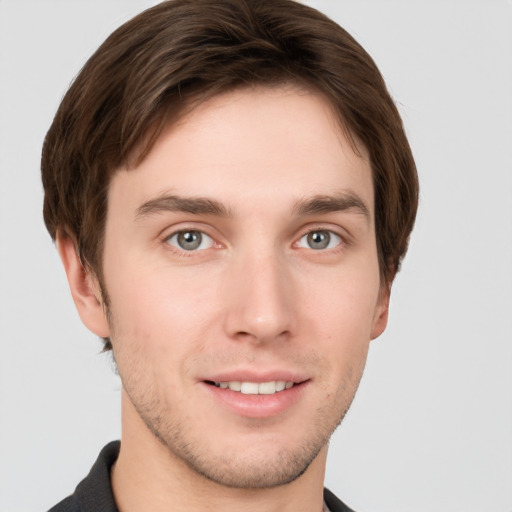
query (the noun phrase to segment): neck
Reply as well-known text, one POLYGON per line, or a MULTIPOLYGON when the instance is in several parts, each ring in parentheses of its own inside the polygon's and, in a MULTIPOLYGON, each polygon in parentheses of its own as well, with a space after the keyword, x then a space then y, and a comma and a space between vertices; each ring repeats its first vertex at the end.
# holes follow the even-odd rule
POLYGON ((117 461, 112 471, 112 487, 119 512, 134 512, 142 510, 151 510, 155 512, 168 511, 171 505, 174 512, 199 512, 215 509, 229 512, 243 510, 249 512, 255 511, 262 512, 321 512, 323 505, 323 485, 327 450, 325 446, 303 474, 291 483, 270 488, 250 489, 228 487, 212 481, 199 474, 180 458, 175 455, 149 431, 123 392, 122 435, 121 450, 117 461))

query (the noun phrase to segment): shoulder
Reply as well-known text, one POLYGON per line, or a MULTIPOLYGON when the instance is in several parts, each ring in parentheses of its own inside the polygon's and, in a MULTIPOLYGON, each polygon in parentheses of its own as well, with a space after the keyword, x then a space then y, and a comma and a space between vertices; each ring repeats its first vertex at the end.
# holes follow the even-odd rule
POLYGON ((330 491, 328 489, 324 489, 324 500, 330 512, 356 512, 350 508, 346 505, 330 491))
POLYGON ((74 495, 71 495, 60 502, 51 508, 48 512, 81 512, 80 506, 76 499, 74 495))
POLYGON ((120 446, 119 442, 115 441, 104 447, 87 477, 79 483, 72 495, 66 498, 50 509, 48 512, 117 512, 117 510, 113 496, 110 483, 110 470, 118 455, 120 446))

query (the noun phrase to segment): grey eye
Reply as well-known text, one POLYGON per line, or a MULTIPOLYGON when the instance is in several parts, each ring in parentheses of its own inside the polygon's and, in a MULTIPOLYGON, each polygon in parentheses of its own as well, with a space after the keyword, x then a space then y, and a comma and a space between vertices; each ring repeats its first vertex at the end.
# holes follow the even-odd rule
POLYGON ((203 232, 195 230, 185 230, 174 233, 167 241, 169 244, 179 249, 186 251, 192 251, 201 250, 209 248, 213 245, 213 240, 203 232))
POLYGON ((315 231, 312 231, 302 236, 298 243, 299 247, 312 249, 315 250, 320 250, 329 249, 335 247, 341 243, 341 237, 331 231, 327 230, 319 230, 315 231))

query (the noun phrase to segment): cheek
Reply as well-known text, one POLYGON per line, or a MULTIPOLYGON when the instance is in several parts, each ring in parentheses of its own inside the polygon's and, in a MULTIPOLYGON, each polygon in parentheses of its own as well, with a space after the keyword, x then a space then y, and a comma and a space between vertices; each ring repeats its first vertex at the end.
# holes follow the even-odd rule
POLYGON ((353 268, 351 272, 342 272, 325 280, 317 279, 315 287, 310 287, 304 309, 315 332, 311 332, 311 336, 316 338, 317 350, 325 356, 329 368, 326 374, 330 375, 338 388, 355 388, 361 376, 365 364, 371 338, 371 333, 375 308, 379 291, 379 278, 378 269, 368 266, 365 273, 353 268))
POLYGON ((348 345, 347 349, 358 342, 369 342, 371 328, 379 291, 378 271, 373 272, 371 266, 366 272, 356 271, 341 271, 337 274, 332 274, 322 279, 317 278, 314 286, 309 286, 306 296, 306 309, 312 313, 313 320, 319 328, 323 330, 327 339, 336 339, 348 345))
POLYGON ((133 264, 112 268, 106 285, 110 300, 113 331, 112 341, 115 347, 117 340, 122 341, 123 348, 130 346, 132 350, 146 352, 144 358, 159 361, 165 360, 170 362, 184 358, 188 352, 200 350, 205 338, 204 333, 208 323, 214 314, 214 306, 218 301, 213 300, 212 294, 215 287, 206 284, 199 274, 194 277, 188 276, 186 272, 167 268, 157 268, 133 262, 133 264), (123 275, 129 275, 130 279, 123 279, 123 275))

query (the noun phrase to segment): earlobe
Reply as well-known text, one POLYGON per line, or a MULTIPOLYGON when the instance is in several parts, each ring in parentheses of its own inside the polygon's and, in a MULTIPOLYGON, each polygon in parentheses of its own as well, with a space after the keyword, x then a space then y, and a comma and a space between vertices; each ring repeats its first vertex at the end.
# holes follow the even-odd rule
POLYGON ((62 233, 58 233, 56 242, 58 251, 66 273, 71 293, 80 318, 87 328, 100 337, 105 338, 110 336, 110 331, 106 313, 101 297, 101 291, 97 281, 90 271, 83 266, 77 253, 73 240, 68 236, 62 233))
POLYGON ((388 319, 389 308, 390 290, 390 284, 381 285, 381 287, 375 310, 372 324, 371 335, 372 340, 380 336, 384 331, 387 325, 388 319))

